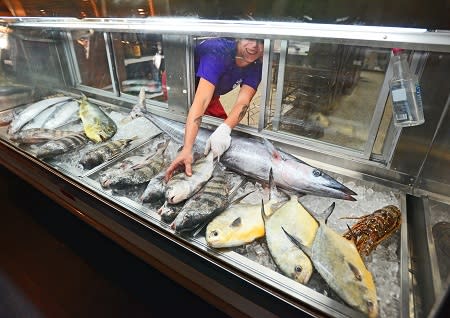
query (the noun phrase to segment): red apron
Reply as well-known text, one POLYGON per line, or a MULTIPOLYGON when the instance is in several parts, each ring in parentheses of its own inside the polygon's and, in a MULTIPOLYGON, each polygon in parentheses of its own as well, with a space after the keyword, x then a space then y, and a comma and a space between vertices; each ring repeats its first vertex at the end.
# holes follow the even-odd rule
POLYGON ((213 96, 205 112, 205 115, 208 115, 224 119, 228 118, 227 117, 227 115, 220 101, 220 96, 213 96))

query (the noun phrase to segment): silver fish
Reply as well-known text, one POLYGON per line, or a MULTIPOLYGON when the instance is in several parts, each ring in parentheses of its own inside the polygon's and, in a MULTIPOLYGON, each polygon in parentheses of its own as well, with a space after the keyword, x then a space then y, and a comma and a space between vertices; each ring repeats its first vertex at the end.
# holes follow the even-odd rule
POLYGON ((54 129, 59 127, 75 119, 79 118, 78 112, 80 107, 78 102, 74 100, 68 101, 62 104, 58 104, 57 106, 47 119, 42 126, 42 128, 54 129))
POLYGON ((189 198, 201 188, 211 177, 214 169, 213 155, 211 151, 207 156, 202 157, 194 162, 192 166, 192 176, 188 176, 182 171, 174 175, 166 184, 166 198, 169 203, 174 204, 181 202, 189 198))
POLYGON ((226 208, 229 204, 229 186, 227 183, 224 172, 218 168, 219 172, 214 175, 202 188, 187 201, 170 226, 177 232, 181 232, 192 231, 201 226, 226 208))
POLYGON ((79 162, 85 169, 91 169, 106 161, 110 159, 114 156, 118 154, 128 146, 131 142, 138 137, 134 137, 132 138, 123 139, 117 140, 109 141, 85 153, 81 158, 79 162))
POLYGON ((313 271, 313 266, 307 255, 294 244, 286 236, 282 230, 283 227, 295 233, 304 240, 305 244, 311 244, 316 233, 318 225, 314 219, 298 201, 297 195, 292 195, 289 201, 284 204, 268 217, 263 204, 262 209, 262 215, 264 219, 267 245, 271 255, 280 270, 287 276, 300 283, 305 284, 309 281, 313 271))
POLYGON ((96 105, 88 101, 87 97, 83 95, 82 99, 80 101, 79 115, 83 123, 83 127, 86 135, 89 139, 97 143, 110 139, 117 132, 117 127, 114 121, 96 105))
POLYGON ((55 109, 56 105, 60 105, 60 104, 65 102, 66 101, 59 103, 58 103, 47 108, 41 112, 26 124, 20 129, 23 130, 38 128, 43 128, 44 123, 55 109))
POLYGON ((9 139, 15 142, 22 144, 35 144, 57 139, 68 136, 72 135, 76 132, 72 131, 67 131, 51 129, 35 128, 33 129, 21 130, 13 135, 9 136, 9 139))
POLYGON ((10 123, 8 130, 8 134, 13 134, 20 130, 24 125, 34 118, 41 112, 51 106, 57 103, 71 99, 71 97, 65 96, 60 97, 55 97, 41 100, 41 101, 32 104, 28 106, 17 115, 15 119, 10 123))
POLYGON ((41 158, 48 158, 68 152, 79 148, 87 143, 88 139, 83 132, 78 133, 74 133, 71 135, 54 140, 51 140, 40 146, 36 152, 36 157, 41 158))
MULTIPOLYGON (((328 284, 347 304, 356 309, 373 318, 378 316, 378 306, 376 290, 372 275, 367 269, 354 243, 348 240, 326 225, 326 221, 318 220, 319 227, 312 243, 310 247, 306 246, 298 236, 297 238, 295 229, 282 228, 287 237, 300 249, 304 251, 310 258, 313 263, 315 268, 328 284)), ((334 207, 334 202, 329 209, 328 217, 334 207)))
MULTIPOLYGON (((230 148, 221 156, 220 161, 227 168, 243 175, 262 181, 266 179, 272 166, 276 186, 301 193, 306 193, 314 195, 337 198, 346 200, 355 201, 356 199, 352 197, 355 193, 324 172, 281 150, 276 148, 267 141, 261 143, 260 139, 249 137, 233 132, 230 148)), ((143 111, 142 115, 180 144, 183 144, 185 124, 154 115, 147 111, 143 111)), ((213 131, 205 128, 200 128, 196 140, 195 149, 200 152, 204 151, 207 139, 213 131)))
POLYGON ((121 120, 121 124, 125 124, 138 117, 140 117, 140 113, 143 111, 146 111, 146 107, 145 98, 146 96, 144 87, 142 87, 139 94, 138 99, 138 103, 134 105, 132 109, 128 115, 121 120))
POLYGON ((141 202, 145 203, 159 201, 166 198, 165 197, 166 187, 164 179, 165 175, 165 171, 163 168, 163 170, 150 180, 146 188, 140 198, 141 202))

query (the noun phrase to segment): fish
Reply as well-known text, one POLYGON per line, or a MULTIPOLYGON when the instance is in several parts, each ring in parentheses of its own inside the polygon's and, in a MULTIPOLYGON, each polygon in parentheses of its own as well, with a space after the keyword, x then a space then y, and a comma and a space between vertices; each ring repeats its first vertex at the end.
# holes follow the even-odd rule
POLYGON ((139 94, 138 99, 138 103, 134 105, 132 109, 128 115, 121 120, 121 124, 125 124, 138 117, 141 112, 146 110, 146 105, 145 100, 146 96, 144 87, 142 87, 139 94))
POLYGON ((146 188, 140 197, 141 202, 147 203, 149 202, 153 202, 157 201, 164 200, 165 198, 166 187, 164 178, 165 176, 165 170, 162 170, 154 177, 148 183, 146 188))
POLYGON ((218 171, 212 177, 197 193, 190 197, 176 216, 174 220, 169 226, 178 233, 185 232, 189 232, 194 231, 226 208, 229 204, 229 185, 227 182, 224 172, 220 166, 215 170, 218 171))
MULTIPOLYGON (((273 168, 274 180, 277 187, 282 188, 300 193, 346 200, 353 201, 357 200, 352 196, 357 194, 321 170, 275 147, 267 140, 253 137, 233 131, 231 135, 231 145, 223 154, 220 158, 220 162, 228 169, 256 180, 263 181, 267 178, 270 168, 273 168)), ((142 111, 141 115, 147 119, 177 142, 183 145, 185 124, 159 116, 154 115, 148 111, 142 111)), ((213 130, 201 127, 198 132, 194 147, 194 151, 203 152, 208 138, 212 134, 213 130)))
POLYGON ((55 109, 56 105, 58 105, 63 103, 66 101, 59 103, 58 103, 51 106, 42 111, 21 128, 21 130, 24 130, 36 128, 43 128, 43 125, 50 115, 55 109))
POLYGON ((170 204, 176 204, 188 199, 195 193, 211 178, 214 168, 213 155, 211 151, 207 156, 202 156, 193 163, 192 168, 192 176, 188 176, 182 171, 179 172, 172 177, 167 183, 165 196, 170 204))
MULTIPOLYGON (((205 238, 208 245, 215 248, 226 248, 239 246, 250 243, 259 238, 264 237, 265 233, 264 221, 261 212, 261 203, 241 203, 243 199, 254 191, 250 191, 233 202, 221 213, 208 223, 205 234, 205 238)), ((270 215, 272 212, 272 205, 280 201, 278 198, 274 197, 272 189, 274 189, 273 184, 273 178, 271 174, 269 177, 269 198, 266 203, 263 203, 265 212, 270 215)))
POLYGON ((295 234, 297 230, 280 225, 283 231, 290 241, 296 245, 298 249, 304 251, 309 257, 318 273, 323 277, 326 282, 342 299, 348 305, 372 318, 378 317, 378 304, 375 284, 372 275, 365 265, 354 243, 341 235, 329 227, 326 223, 328 217, 334 209, 335 202, 328 208, 326 220, 316 220, 319 224, 317 231, 310 246, 305 245, 306 241, 304 241, 295 234))
POLYGON ((176 217, 184 206, 184 202, 176 204, 169 204, 166 200, 165 202, 157 211, 157 213, 161 215, 161 220, 167 223, 169 223, 173 222, 176 217))
POLYGON ((123 189, 135 185, 139 185, 148 182, 157 174, 163 169, 164 161, 163 154, 167 146, 168 142, 161 142, 157 151, 153 155, 149 156, 146 160, 119 173, 111 175, 109 179, 102 180, 101 185, 106 188, 123 189))
POLYGON ((9 125, 14 119, 17 116, 18 112, 16 109, 10 109, 6 111, 5 111, 0 114, 0 127, 9 125))
POLYGON ((42 126, 42 128, 55 129, 67 123, 79 118, 79 109, 80 107, 78 101, 74 100, 70 100, 62 104, 58 104, 57 106, 49 116, 42 126))
POLYGON ((318 228, 318 224, 310 214, 298 201, 297 195, 291 193, 290 199, 270 215, 265 212, 264 205, 261 205, 261 214, 264 220, 266 242, 270 253, 277 266, 283 274, 302 284, 307 284, 310 279, 313 272, 313 264, 307 255, 293 243, 286 236, 282 230, 282 226, 302 238, 307 246, 311 244, 318 228))
POLYGON ((79 115, 82 121, 85 134, 91 140, 96 143, 102 142, 107 140, 114 136, 117 131, 117 126, 113 120, 96 105, 88 101, 87 97, 83 95, 80 101, 79 99, 80 106, 79 111, 79 115))
POLYGON ((115 178, 115 176, 119 175, 132 168, 142 164, 148 160, 148 156, 136 155, 134 156, 130 156, 124 159, 105 170, 100 172, 98 180, 102 187, 107 187, 106 185, 111 178, 115 178))
POLYGON ((57 103, 69 100, 72 97, 64 96, 55 97, 44 99, 35 103, 33 103, 28 106, 19 113, 10 124, 8 128, 8 134, 13 134, 17 132, 26 124, 31 120, 35 118, 39 113, 57 103))
POLYGON ((41 145, 35 153, 36 157, 41 159, 45 158, 49 158, 71 151, 79 148, 87 144, 88 140, 83 131, 78 133, 74 133, 70 135, 53 140, 51 140, 41 145))
POLYGON ((79 162, 83 167, 85 169, 91 169, 110 159, 119 153, 127 147, 128 147, 131 142, 138 137, 132 137, 134 138, 129 138, 109 141, 85 153, 81 158, 79 162))
POLYGON ((76 132, 72 131, 58 130, 52 129, 35 128, 31 129, 21 130, 14 134, 9 136, 9 140, 22 144, 36 144, 49 141, 72 135, 76 132))

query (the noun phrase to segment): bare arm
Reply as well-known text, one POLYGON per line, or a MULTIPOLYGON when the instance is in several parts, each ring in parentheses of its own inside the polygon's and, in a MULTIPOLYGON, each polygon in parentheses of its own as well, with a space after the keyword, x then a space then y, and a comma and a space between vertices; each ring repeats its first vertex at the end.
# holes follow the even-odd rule
POLYGON ((202 121, 202 117, 212 98, 215 89, 214 85, 205 79, 201 78, 198 85, 193 102, 188 114, 186 121, 184 143, 182 151, 178 155, 168 168, 167 168, 165 177, 166 181, 170 179, 177 168, 184 165, 186 175, 191 176, 192 174, 192 166, 193 158, 192 149, 202 121))

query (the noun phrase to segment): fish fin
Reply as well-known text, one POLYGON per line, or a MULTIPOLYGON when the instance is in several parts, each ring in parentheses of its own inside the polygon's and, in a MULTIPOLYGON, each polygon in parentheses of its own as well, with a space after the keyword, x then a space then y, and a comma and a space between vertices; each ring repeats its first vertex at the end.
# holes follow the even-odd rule
POLYGON ((330 217, 334 210, 335 206, 335 202, 334 202, 323 212, 325 215, 324 221, 326 225, 329 217, 330 217))
POLYGON ((353 231, 348 224, 346 224, 350 234, 351 234, 352 240, 355 245, 356 245, 357 241, 357 237, 354 233, 353 231))
POLYGON ((304 250, 306 247, 300 240, 289 233, 285 230, 283 226, 281 226, 281 227, 283 231, 287 236, 292 243, 301 249, 304 250))
POLYGON ((250 191, 242 195, 236 199, 231 202, 230 205, 236 204, 240 202, 246 197, 252 193, 256 191, 256 189, 251 191, 250 191))
POLYGON ((356 280, 361 281, 362 281, 362 275, 358 268, 352 264, 353 263, 348 262, 348 265, 350 269, 353 273, 355 277, 356 280))
POLYGON ((242 225, 242 221, 241 217, 236 218, 231 224, 230 227, 240 227, 242 225))
POLYGON ((265 146, 269 153, 270 153, 271 157, 277 160, 281 160, 282 158, 280 153, 275 147, 268 139, 264 138, 262 138, 265 146))

